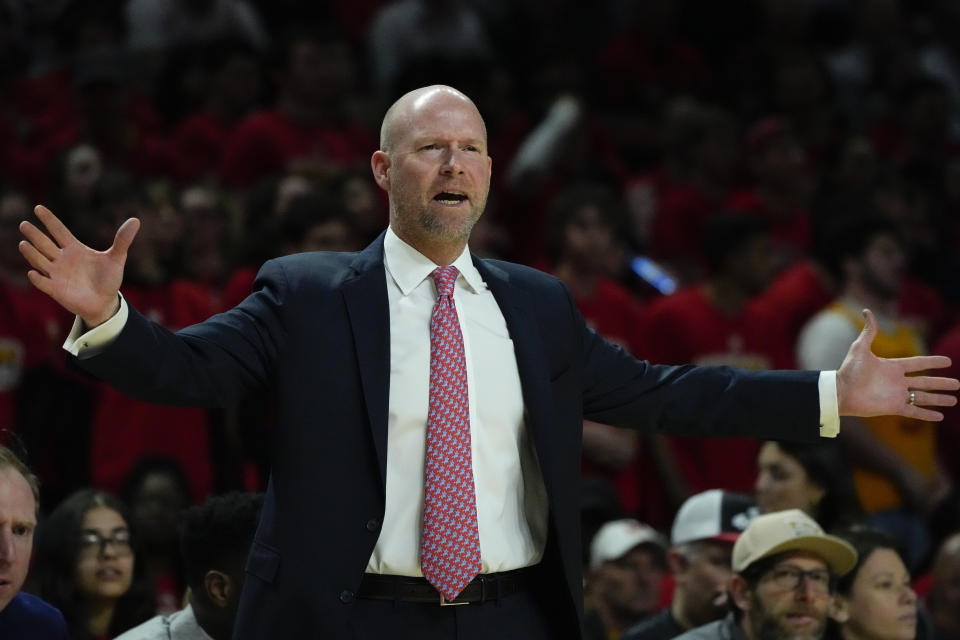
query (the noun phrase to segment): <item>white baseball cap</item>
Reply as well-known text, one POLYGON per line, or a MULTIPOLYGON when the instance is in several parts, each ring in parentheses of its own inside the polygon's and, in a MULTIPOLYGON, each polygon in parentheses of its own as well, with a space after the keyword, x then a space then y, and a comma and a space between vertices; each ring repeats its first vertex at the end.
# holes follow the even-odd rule
POLYGON ((590 550, 590 569, 596 569, 607 561, 619 559, 635 547, 641 544, 653 544, 666 551, 666 542, 663 536, 653 528, 634 519, 621 519, 608 522, 601 527, 592 539, 590 550))
POLYGON ((853 568, 857 560, 857 553, 851 545, 839 537, 826 534, 817 522, 798 508, 757 516, 734 544, 732 555, 732 568, 737 574, 759 560, 788 551, 808 551, 821 557, 827 564, 834 575, 841 576, 853 568))
POLYGON ((750 498, 741 494, 712 489, 695 495, 687 499, 679 509, 673 523, 671 541, 673 545, 708 539, 735 542, 757 513, 756 507, 750 498))

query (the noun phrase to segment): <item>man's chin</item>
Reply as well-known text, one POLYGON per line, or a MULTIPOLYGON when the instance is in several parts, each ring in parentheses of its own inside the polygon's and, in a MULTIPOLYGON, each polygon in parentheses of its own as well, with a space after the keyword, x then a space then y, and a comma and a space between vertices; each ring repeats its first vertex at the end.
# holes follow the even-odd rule
POLYGON ((422 219, 422 226, 425 231, 435 238, 451 242, 467 240, 479 216, 470 212, 469 217, 457 216, 439 216, 427 214, 422 219))
POLYGON ((767 619, 762 622, 759 629, 755 629, 757 640, 820 640, 823 636, 825 628, 825 620, 810 616, 793 619, 787 618, 767 619))

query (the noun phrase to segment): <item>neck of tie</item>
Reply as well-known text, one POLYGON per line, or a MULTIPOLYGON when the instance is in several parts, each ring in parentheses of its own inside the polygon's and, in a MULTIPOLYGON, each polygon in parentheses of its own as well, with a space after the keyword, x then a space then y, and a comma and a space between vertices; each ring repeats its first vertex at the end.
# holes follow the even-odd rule
POLYGON ((463 339, 453 297, 454 285, 459 272, 454 266, 436 268, 431 275, 436 284, 438 295, 431 317, 431 355, 426 453, 423 529, 421 544, 421 566, 424 576, 448 601, 452 601, 480 571, 480 551, 472 461, 467 382, 463 339))

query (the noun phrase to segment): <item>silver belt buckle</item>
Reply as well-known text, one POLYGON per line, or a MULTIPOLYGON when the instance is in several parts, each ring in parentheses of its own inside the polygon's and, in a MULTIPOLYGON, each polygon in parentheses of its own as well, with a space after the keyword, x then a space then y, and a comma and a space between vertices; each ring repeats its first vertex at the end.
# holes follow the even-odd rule
POLYGON ((468 605, 472 603, 466 601, 447 601, 444 596, 440 594, 440 607, 451 606, 455 606, 468 605))

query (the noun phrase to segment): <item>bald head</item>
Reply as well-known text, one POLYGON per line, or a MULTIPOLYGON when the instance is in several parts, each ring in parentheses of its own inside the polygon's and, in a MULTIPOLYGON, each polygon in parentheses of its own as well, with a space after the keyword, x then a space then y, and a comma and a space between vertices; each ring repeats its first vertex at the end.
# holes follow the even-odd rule
POLYGON ((462 93, 448 86, 436 85, 415 90, 401 97, 386 113, 381 130, 381 148, 371 155, 371 169, 378 186, 387 192, 390 205, 390 228, 405 242, 439 265, 451 264, 463 251, 472 228, 484 210, 490 185, 492 161, 487 150, 487 131, 478 110, 472 101, 462 93))
POLYGON ((486 136, 485 126, 477 108, 471 99, 458 90, 446 85, 432 85, 410 91, 393 103, 384 116, 380 131, 380 150, 388 152, 393 148, 399 132, 409 130, 416 122, 417 115, 427 115, 434 109, 447 107, 454 108, 468 108, 474 112, 482 124, 484 136, 486 136))

